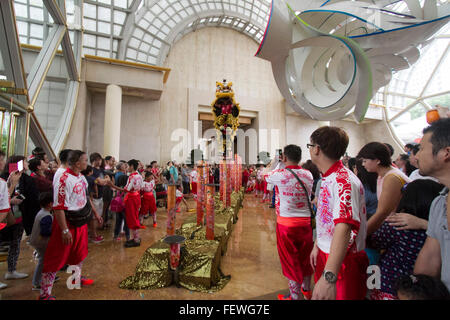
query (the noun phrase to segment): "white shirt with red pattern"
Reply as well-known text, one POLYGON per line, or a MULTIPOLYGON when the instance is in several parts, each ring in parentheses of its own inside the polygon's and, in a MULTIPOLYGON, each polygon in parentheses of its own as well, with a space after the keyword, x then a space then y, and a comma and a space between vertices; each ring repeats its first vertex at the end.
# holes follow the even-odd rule
POLYGON ((81 174, 75 174, 69 167, 61 175, 58 180, 55 181, 53 185, 54 195, 54 200, 53 209, 58 210, 64 210, 77 211, 81 209, 86 205, 87 201, 87 193, 88 183, 85 177, 81 174))
POLYGON ((183 196, 183 194, 180 190, 176 189, 176 198, 182 198, 183 196))
POLYGON ((275 206, 277 215, 282 217, 286 217, 290 218, 295 217, 310 217, 311 213, 308 206, 307 197, 311 194, 313 183, 313 175, 307 170, 303 169, 299 166, 287 166, 286 168, 276 169, 268 173, 266 177, 266 181, 271 184, 275 185, 277 189, 275 206), (306 195, 302 186, 291 172, 286 169, 291 169, 301 180, 307 189, 308 195, 306 195))
POLYGON ((143 181, 143 186, 142 188, 143 192, 153 192, 153 191, 155 187, 155 182, 156 181, 152 180, 148 182, 147 181, 143 181))
POLYGON ((10 202, 9 193, 7 185, 7 182, 3 179, 0 178, 0 213, 5 213, 9 212, 10 208, 10 202))
POLYGON ((263 169, 258 169, 256 174, 257 178, 258 181, 262 181, 263 177, 263 169))
POLYGON ((55 184, 55 182, 59 181, 59 179, 61 176, 67 169, 65 168, 59 167, 61 168, 58 168, 54 175, 53 180, 53 184, 55 184))
POLYGON ((198 180, 198 172, 196 170, 192 170, 194 171, 191 171, 190 176, 192 180, 192 182, 197 182, 198 180))
POLYGON ((348 246, 348 250, 352 252, 358 252, 365 249, 365 245, 367 228, 367 219, 365 203, 364 188, 362 184, 355 174, 343 165, 341 161, 338 161, 323 175, 318 200, 316 218, 317 244, 320 250, 328 254, 330 253, 331 244, 334 233, 335 225, 339 223, 346 223, 351 225, 351 229, 350 240, 348 246))
POLYGON ((128 178, 127 183, 124 189, 130 192, 140 192, 143 187, 144 180, 140 174, 136 172, 133 172, 128 178))

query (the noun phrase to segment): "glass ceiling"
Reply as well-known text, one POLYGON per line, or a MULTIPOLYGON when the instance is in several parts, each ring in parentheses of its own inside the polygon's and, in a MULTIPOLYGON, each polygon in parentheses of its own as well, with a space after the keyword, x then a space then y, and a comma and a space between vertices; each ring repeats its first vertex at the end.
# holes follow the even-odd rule
MULTIPOLYGON (((247 35, 260 44, 270 14, 270 0, 97 0, 84 0, 83 9, 83 54, 87 54, 155 65, 162 65, 172 45, 187 33, 205 27, 228 27, 247 35)), ((445 26, 431 43, 421 49, 421 58, 411 68, 395 73, 389 85, 381 88, 373 98, 372 103, 387 106, 387 121, 397 134, 401 142, 409 142, 419 137, 425 124, 425 112, 436 105, 450 106, 450 56, 449 52, 450 26, 445 26)), ((54 22, 41 0, 13 0, 21 43, 42 46, 54 22)), ((66 0, 66 11, 69 30, 76 29, 74 16, 79 15, 73 0, 66 0)), ((387 8, 399 12, 410 13, 404 1, 398 1, 387 8)), ((74 34, 70 32, 72 43, 74 34)), ((447 0, 438 0, 439 4, 447 0)), ((420 0, 422 6, 425 0, 420 0)))

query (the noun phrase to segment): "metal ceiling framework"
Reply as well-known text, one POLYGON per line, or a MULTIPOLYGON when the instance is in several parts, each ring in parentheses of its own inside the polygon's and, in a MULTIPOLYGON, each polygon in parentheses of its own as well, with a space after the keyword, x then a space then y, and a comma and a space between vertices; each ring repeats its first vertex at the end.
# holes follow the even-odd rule
MULTIPOLYGON (((7 19, 18 24, 10 23, 7 34, 16 36, 8 38, 6 49, 2 45, 2 55, 9 49, 17 86, 29 89, 27 100, 17 102, 17 106, 23 110, 33 110, 36 100, 58 48, 62 49, 69 78, 64 115, 60 122, 54 141, 48 142, 36 116, 30 116, 30 135, 35 143, 45 147, 47 151, 58 152, 63 145, 74 113, 79 84, 79 78, 82 54, 88 54, 102 57, 155 65, 163 64, 172 46, 185 35, 204 27, 224 27, 233 29, 250 37, 260 44, 270 14, 270 1, 266 0, 67 0, 14 0, 14 6, 11 1, 0 1, 3 25, 8 26, 7 19), (43 46, 27 78, 21 77, 24 73, 21 59, 19 41, 24 44, 43 46)), ((433 97, 450 95, 449 88, 441 85, 450 83, 449 73, 444 71, 450 69, 448 40, 450 27, 444 30, 427 46, 421 49, 422 53, 421 57, 412 68, 394 74, 391 83, 378 91, 371 102, 378 105, 386 105, 385 120, 395 137, 395 123, 412 109, 421 106, 426 110, 432 108, 428 100, 433 97), (423 76, 420 86, 409 80, 423 76), (420 74, 424 64, 429 67, 425 77, 420 74)), ((387 8, 394 11, 408 13, 408 8, 404 1, 397 1, 387 8)), ((1 93, 0 101, 9 101, 1 93)), ((399 143, 403 142, 401 138, 396 137, 399 143)), ((446 0, 438 0, 439 4, 446 0)))

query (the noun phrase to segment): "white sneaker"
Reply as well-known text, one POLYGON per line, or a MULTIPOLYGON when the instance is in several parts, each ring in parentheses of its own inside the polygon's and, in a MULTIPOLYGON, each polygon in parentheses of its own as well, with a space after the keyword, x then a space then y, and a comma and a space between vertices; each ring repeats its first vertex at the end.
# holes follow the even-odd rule
POLYGON ((7 286, 7 284, 0 282, 0 290, 6 288, 7 286))
POLYGON ((23 279, 28 277, 28 274, 22 273, 20 273, 16 271, 15 271, 11 273, 10 272, 6 273, 4 277, 6 280, 23 279))

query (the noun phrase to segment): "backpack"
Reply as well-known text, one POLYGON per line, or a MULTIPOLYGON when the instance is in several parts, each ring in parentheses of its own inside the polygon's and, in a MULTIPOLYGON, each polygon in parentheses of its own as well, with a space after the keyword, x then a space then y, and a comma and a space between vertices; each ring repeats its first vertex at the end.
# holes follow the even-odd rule
POLYGON ((116 197, 113 198, 110 205, 110 210, 114 212, 122 212, 125 210, 125 206, 124 201, 122 197, 123 196, 122 192, 118 192, 116 196, 116 197))

